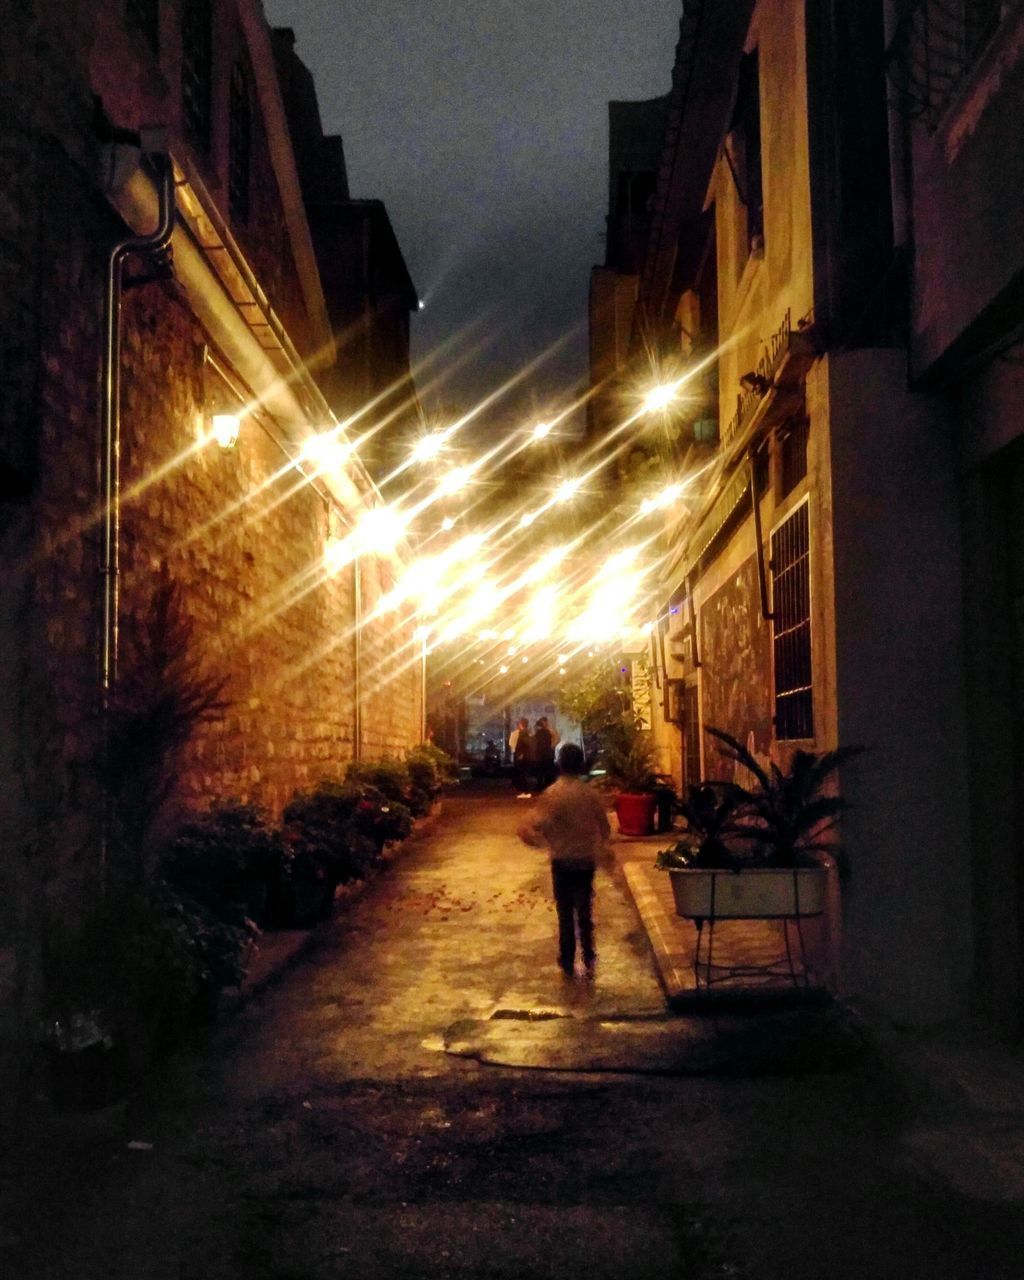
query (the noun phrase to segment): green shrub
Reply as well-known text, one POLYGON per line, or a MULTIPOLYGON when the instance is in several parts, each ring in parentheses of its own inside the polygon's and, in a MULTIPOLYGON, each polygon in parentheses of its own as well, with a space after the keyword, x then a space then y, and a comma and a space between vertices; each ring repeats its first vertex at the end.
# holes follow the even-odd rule
POLYGON ((390 801, 406 804, 410 785, 410 775, 405 763, 392 757, 385 757, 377 761, 353 761, 348 764, 345 777, 347 782, 366 785, 376 788, 390 801))
POLYGON ((371 838, 379 851, 388 843, 406 838, 412 830, 412 789, 409 773, 404 763, 388 756, 378 761, 352 761, 346 768, 346 782, 361 788, 362 798, 359 808, 362 830, 371 838))
POLYGON ((455 785, 459 779, 459 771, 457 762, 443 750, 431 742, 424 742, 410 749, 406 755, 406 765, 411 771, 412 762, 421 760, 429 763, 433 768, 440 787, 455 785))
POLYGON ((364 789, 354 785, 323 780, 313 790, 297 793, 284 811, 285 837, 292 854, 292 875, 323 879, 334 884, 349 882, 366 875, 377 849, 359 810, 365 801, 364 789))
POLYGON ((162 852, 158 865, 158 876, 177 896, 195 903, 204 915, 238 925, 249 919, 262 922, 268 892, 287 874, 290 856, 280 834, 272 828, 259 810, 252 806, 229 803, 218 806, 184 824, 162 852))
POLYGON ((412 788, 417 789, 431 796, 438 794, 441 789, 441 780, 435 762, 429 757, 410 754, 405 761, 412 788))

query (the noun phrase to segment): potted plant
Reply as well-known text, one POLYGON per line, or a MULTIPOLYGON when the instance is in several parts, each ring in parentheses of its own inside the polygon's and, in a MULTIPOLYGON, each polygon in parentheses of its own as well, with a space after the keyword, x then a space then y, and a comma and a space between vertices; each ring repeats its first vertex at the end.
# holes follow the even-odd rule
POLYGON ((675 846, 658 854, 658 865, 670 872, 677 913, 691 919, 803 917, 822 913, 825 899, 825 871, 819 855, 838 851, 830 834, 847 803, 840 795, 826 791, 826 784, 861 748, 847 747, 823 753, 795 751, 786 769, 773 762, 765 768, 749 750, 729 734, 710 727, 706 731, 719 741, 722 756, 745 769, 753 779, 752 787, 735 782, 706 783, 691 790, 682 810, 686 832, 675 846))
POLYGON ((653 833, 656 808, 655 791, 661 783, 656 768, 655 749, 648 733, 640 729, 633 717, 626 717, 606 737, 602 760, 606 780, 617 792, 614 803, 620 833, 629 836, 641 836, 653 833))

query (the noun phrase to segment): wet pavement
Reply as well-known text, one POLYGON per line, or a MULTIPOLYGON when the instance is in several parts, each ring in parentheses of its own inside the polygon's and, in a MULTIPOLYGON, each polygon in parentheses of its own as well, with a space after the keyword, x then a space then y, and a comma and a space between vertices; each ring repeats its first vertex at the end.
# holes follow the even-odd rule
POLYGON ((929 1093, 864 1039, 840 1010, 807 1008, 703 1018, 669 1012, 647 938, 621 873, 598 876, 596 911, 599 963, 596 981, 564 981, 555 963, 555 921, 545 855, 520 845, 512 833, 526 806, 506 794, 451 796, 435 830, 406 846, 381 876, 306 945, 285 947, 291 963, 252 995, 204 1052, 176 1060, 132 1103, 94 1116, 35 1122, 0 1159, 0 1274, 16 1277, 141 1277, 154 1280, 317 1280, 321 1277, 598 1277, 700 1280, 724 1276, 799 1279, 927 1275, 958 1280, 1019 1278, 1024 1250, 1024 1104, 1011 1073, 994 1093, 967 1092, 972 1066, 944 1093, 929 1093))

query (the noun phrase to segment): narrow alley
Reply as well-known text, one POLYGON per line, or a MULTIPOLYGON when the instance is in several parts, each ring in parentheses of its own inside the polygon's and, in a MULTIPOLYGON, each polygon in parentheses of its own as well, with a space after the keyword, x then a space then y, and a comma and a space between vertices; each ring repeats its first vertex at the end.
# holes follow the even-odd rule
POLYGON ((524 807, 504 791, 468 789, 448 799, 439 822, 318 933, 292 967, 245 1004, 206 1050, 176 1063, 128 1108, 54 1121, 34 1150, 8 1151, 2 1170, 7 1225, 0 1243, 0 1272, 23 1280, 61 1277, 166 1280, 318 1280, 322 1277, 548 1277, 813 1279, 926 1275, 951 1280, 1017 1277, 1024 1235, 1013 1201, 1021 1188, 979 1181, 964 1126, 955 1131, 870 1049, 821 1071, 751 1076, 506 1068, 444 1050, 487 1021, 517 1034, 556 1020, 579 1030, 624 1019, 685 1042, 697 1020, 667 1014, 644 936, 619 874, 598 877, 599 971, 595 982, 564 982, 554 963, 554 921, 544 854, 521 845, 512 833, 524 807))

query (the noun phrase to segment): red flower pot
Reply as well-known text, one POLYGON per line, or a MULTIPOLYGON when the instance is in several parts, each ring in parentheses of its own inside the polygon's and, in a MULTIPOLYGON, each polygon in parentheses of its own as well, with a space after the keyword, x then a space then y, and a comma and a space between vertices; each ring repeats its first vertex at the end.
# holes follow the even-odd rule
POLYGON ((614 805, 620 833, 629 836, 643 836, 654 833, 654 818, 656 810, 656 800, 653 794, 620 793, 615 799, 614 805))

